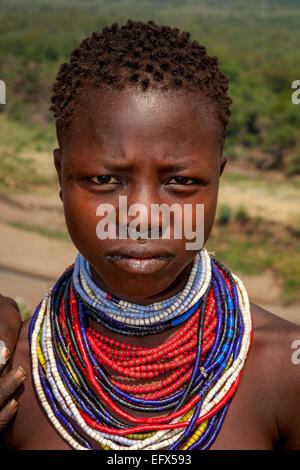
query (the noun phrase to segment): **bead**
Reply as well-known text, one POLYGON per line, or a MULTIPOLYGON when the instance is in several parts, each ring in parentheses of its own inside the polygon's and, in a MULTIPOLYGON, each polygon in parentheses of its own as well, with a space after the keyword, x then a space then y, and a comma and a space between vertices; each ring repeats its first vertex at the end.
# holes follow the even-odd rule
POLYGON ((201 262, 195 261, 185 288, 174 298, 148 306, 137 306, 95 290, 86 261, 79 255, 79 262, 69 267, 53 287, 47 293, 37 308, 30 326, 29 333, 34 384, 40 401, 50 421, 65 440, 75 449, 92 448, 85 436, 90 437, 101 444, 102 448, 111 450, 174 449, 204 448, 212 443, 220 429, 232 397, 236 390, 252 339, 252 323, 248 297, 242 282, 215 259, 210 259, 205 249, 201 249, 200 256, 201 262), (87 327, 86 320, 92 304, 97 311, 97 320, 105 321, 108 327, 119 328, 124 334, 140 332, 144 334, 146 324, 149 332, 161 331, 158 322, 176 321, 181 316, 185 318, 177 332, 163 344, 152 348, 137 347, 128 343, 116 341, 87 327), (155 418, 136 418, 119 407, 122 400, 128 409, 168 409, 164 416, 155 418), (103 366, 109 367, 120 376, 147 381, 166 373, 164 380, 144 385, 133 385, 111 378, 103 366), (193 382, 192 390, 201 387, 193 397, 190 393, 184 400, 185 406, 177 407, 187 390, 186 383, 193 382), (201 377, 201 366, 209 375, 209 379, 201 377), (75 430, 69 419, 76 421, 80 431, 75 430), (192 307, 199 299, 202 303, 193 312, 192 307), (221 332, 225 329, 234 332, 228 337, 221 332), (132 426, 124 429, 122 424, 124 420, 132 426), (118 326, 113 319, 117 318, 122 323, 118 326), (220 361, 213 361, 213 357, 221 357, 220 361))

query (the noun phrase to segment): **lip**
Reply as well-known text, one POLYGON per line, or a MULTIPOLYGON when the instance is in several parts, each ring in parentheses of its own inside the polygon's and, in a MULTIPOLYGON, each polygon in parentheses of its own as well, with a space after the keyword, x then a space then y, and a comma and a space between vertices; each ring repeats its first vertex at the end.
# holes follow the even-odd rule
POLYGON ((141 273, 148 274, 153 273, 163 268, 166 264, 170 262, 173 257, 167 250, 155 250, 140 246, 136 246, 134 247, 128 247, 118 250, 113 250, 106 255, 109 260, 126 271, 137 274, 141 273))
POLYGON ((131 246, 129 245, 125 247, 125 246, 121 248, 117 248, 108 252, 106 256, 122 256, 136 258, 141 259, 161 257, 171 257, 173 256, 171 252, 165 249, 160 249, 153 247, 145 245, 140 245, 136 244, 131 246))

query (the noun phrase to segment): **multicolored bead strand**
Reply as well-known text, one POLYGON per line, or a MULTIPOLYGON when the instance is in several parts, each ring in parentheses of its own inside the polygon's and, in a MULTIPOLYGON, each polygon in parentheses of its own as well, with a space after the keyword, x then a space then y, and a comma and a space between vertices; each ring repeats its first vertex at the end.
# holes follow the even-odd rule
POLYGON ((79 253, 77 256, 74 264, 73 281, 74 289, 77 295, 86 306, 88 316, 102 324, 107 328, 118 333, 129 335, 140 335, 157 334, 179 324, 187 319, 195 312, 199 305, 199 301, 206 291, 211 275, 210 258, 206 251, 201 250, 200 254, 195 256, 194 262, 186 285, 181 293, 161 302, 157 302, 146 306, 126 302, 105 292, 97 286, 89 275, 91 268, 86 268, 87 262, 79 253), (130 329, 126 327, 130 324, 130 329))
POLYGON ((203 248, 196 257, 185 290, 168 300, 146 306, 128 303, 109 295, 95 285, 88 262, 78 255, 74 264, 67 269, 47 293, 35 312, 29 331, 34 384, 40 401, 50 421, 62 437, 75 449, 94 449, 97 442, 105 450, 207 449, 212 445, 218 434, 239 381, 252 339, 252 324, 248 296, 241 281, 203 248), (176 332, 164 343, 152 348, 138 347, 126 341, 120 342, 92 329, 88 319, 93 319, 110 330, 131 337, 140 335, 157 334, 177 326, 176 332), (133 411, 144 412, 146 416, 140 417, 133 415, 133 411), (113 378, 115 372, 120 378, 113 378))

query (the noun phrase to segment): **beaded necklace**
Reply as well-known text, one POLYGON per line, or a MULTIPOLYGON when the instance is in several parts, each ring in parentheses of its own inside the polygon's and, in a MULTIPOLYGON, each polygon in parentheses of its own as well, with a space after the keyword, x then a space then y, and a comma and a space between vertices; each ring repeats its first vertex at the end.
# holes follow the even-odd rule
POLYGON ((197 309, 208 286, 211 275, 210 261, 207 253, 201 250, 200 254, 196 256, 186 285, 182 292, 165 301, 153 303, 148 306, 129 303, 107 293, 101 289, 93 282, 88 263, 79 253, 74 263, 73 282, 74 288, 78 297, 85 303, 88 316, 107 327, 113 331, 127 335, 143 335, 156 334, 179 324, 187 319, 197 309))
POLYGON ((217 437, 238 384, 252 339, 252 324, 248 296, 241 281, 203 248, 195 258, 188 281, 182 292, 165 301, 143 306, 123 301, 103 291, 93 281, 88 263, 79 253, 74 264, 67 269, 38 305, 30 326, 29 333, 34 384, 40 401, 49 419, 61 436, 75 449, 93 449, 92 441, 99 443, 102 449, 122 450, 195 449, 208 449, 217 437), (156 334, 179 325, 176 332, 165 342, 155 347, 138 347, 128 342, 117 341, 92 329, 89 325, 89 318, 97 321, 108 329, 128 336, 156 334), (131 414, 131 410, 146 413, 146 417, 138 417, 131 414), (138 380, 140 385, 132 384, 132 380, 138 380), (118 373, 117 379, 112 377, 112 373, 118 373))

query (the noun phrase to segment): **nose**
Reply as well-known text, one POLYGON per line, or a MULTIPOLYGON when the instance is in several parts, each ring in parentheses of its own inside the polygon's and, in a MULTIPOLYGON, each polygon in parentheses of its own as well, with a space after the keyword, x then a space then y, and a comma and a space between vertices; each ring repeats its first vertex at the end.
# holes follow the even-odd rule
POLYGON ((119 212, 118 216, 119 224, 123 229, 126 227, 130 237, 141 242, 145 242, 146 239, 153 238, 160 238, 162 234, 162 219, 160 215, 154 219, 152 215, 152 208, 154 204, 160 205, 159 190, 157 186, 148 181, 144 181, 144 182, 134 187, 127 196, 126 200, 119 201, 119 212))

